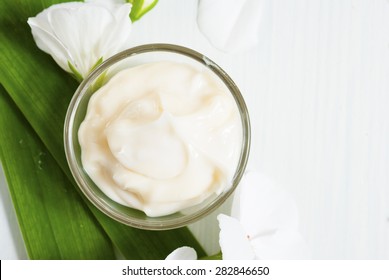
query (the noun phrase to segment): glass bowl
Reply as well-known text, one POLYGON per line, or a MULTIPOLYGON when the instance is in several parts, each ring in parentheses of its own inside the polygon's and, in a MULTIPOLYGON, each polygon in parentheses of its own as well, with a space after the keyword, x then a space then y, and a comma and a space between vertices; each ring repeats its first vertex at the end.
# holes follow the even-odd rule
POLYGON ((151 230, 166 230, 185 226, 209 214, 220 206, 234 191, 241 179, 246 167, 250 148, 250 123, 247 108, 243 98, 238 88, 229 76, 215 63, 205 56, 191 49, 177 45, 165 44, 149 44, 135 47, 121 52, 105 61, 100 65, 80 84, 71 101, 66 116, 64 128, 64 141, 66 157, 73 177, 83 193, 98 209, 110 217, 124 224, 137 228, 151 230), (101 191, 91 179, 83 168, 81 160, 81 150, 78 138, 78 131, 81 123, 85 117, 89 100, 93 93, 111 78, 116 73, 126 68, 157 61, 166 61, 183 62, 208 68, 224 83, 234 98, 240 114, 242 129, 242 140, 240 156, 232 182, 223 192, 207 199, 200 204, 170 215, 158 217, 150 217, 141 211, 122 205, 112 200, 101 191))

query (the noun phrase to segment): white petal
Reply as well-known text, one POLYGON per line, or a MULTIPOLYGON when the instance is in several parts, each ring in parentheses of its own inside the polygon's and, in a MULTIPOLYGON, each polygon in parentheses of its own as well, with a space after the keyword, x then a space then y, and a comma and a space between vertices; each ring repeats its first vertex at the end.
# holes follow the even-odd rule
POLYGON ((310 259, 310 251, 306 242, 298 232, 294 230, 278 230, 274 234, 263 237, 256 238, 251 241, 251 245, 253 246, 255 253, 257 259, 282 259, 286 260, 299 259, 310 259))
POLYGON ((277 186, 273 180, 260 173, 251 171, 245 174, 240 185, 240 195, 235 197, 233 204, 233 211, 232 216, 238 218, 250 236, 254 236, 271 233, 279 229, 293 229, 297 230, 298 224, 298 212, 296 204, 288 192, 277 186))
POLYGON ((234 218, 228 216, 221 214, 217 216, 220 228, 220 232, 219 241, 222 252, 223 258, 225 260, 245 260, 254 259, 255 255, 253 250, 248 239, 245 231, 239 221, 234 218))
POLYGON ((106 39, 101 42, 101 50, 104 50, 103 56, 105 60, 117 53, 130 47, 131 45, 131 41, 130 39, 132 27, 132 23, 129 17, 131 10, 131 6, 132 5, 128 4, 118 6, 111 11, 114 18, 114 22, 112 23, 110 28, 105 28, 101 36, 106 39))
POLYGON ((77 57, 77 48, 80 44, 79 39, 78 26, 77 22, 74 18, 74 11, 67 9, 53 9, 48 12, 47 17, 52 33, 66 48, 71 58, 70 62, 78 69, 78 65, 79 57, 77 57))
POLYGON ((96 0, 85 3, 79 2, 73 2, 54 5, 38 14, 35 18, 30 18, 29 21, 35 40, 40 48, 51 55, 60 66, 67 71, 71 71, 68 67, 68 61, 72 63, 80 74, 84 77, 89 73, 91 69, 101 58, 106 59, 128 46, 131 23, 129 16, 131 9, 131 4, 117 4, 120 2, 115 0, 98 1, 96 0))
POLYGON ((201 0, 199 1, 197 22, 200 30, 215 47, 222 50, 230 52, 235 52, 247 50, 256 45, 258 41, 259 31, 259 25, 263 16, 264 9, 264 0, 201 0))
POLYGON ((38 47, 43 51, 50 54, 59 66, 66 71, 70 71, 68 65, 68 61, 72 59, 70 56, 68 51, 64 45, 49 31, 43 28, 44 25, 40 25, 37 23, 35 18, 28 18, 28 24, 30 25, 33 37, 38 47))
POLYGON ((87 75, 90 69, 101 56, 101 50, 97 48, 100 41, 106 39, 101 37, 101 31, 113 22, 113 18, 111 14, 107 9, 93 5, 86 5, 86 4, 76 10, 58 9, 54 10, 49 13, 49 20, 56 37, 65 45, 66 45, 73 58, 74 65, 83 76, 87 75))
POLYGON ((71 2, 67 3, 62 3, 51 6, 41 12, 35 17, 31 17, 27 20, 32 30, 32 34, 37 45, 40 49, 47 53, 51 55, 56 62, 60 67, 69 72, 68 61, 72 59, 71 55, 68 50, 66 46, 55 35, 48 20, 48 16, 51 11, 57 9, 76 9, 83 5, 83 3, 77 2, 71 2))
POLYGON ((166 260, 197 260, 197 255, 196 251, 193 248, 185 246, 183 247, 178 248, 171 253, 166 257, 166 260))

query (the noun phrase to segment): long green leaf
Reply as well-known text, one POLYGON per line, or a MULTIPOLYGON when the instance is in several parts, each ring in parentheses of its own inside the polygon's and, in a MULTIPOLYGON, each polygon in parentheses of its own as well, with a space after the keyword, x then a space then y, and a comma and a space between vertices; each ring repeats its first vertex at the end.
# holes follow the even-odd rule
MULTIPOLYGON (((26 21, 28 16, 34 15, 54 1, 27 2, 13 1, 2 1, 0 5, 0 15, 2 19, 0 23, 0 81, 18 107, 26 118, 69 179, 72 180, 64 155, 63 140, 63 123, 69 101, 77 86, 75 82, 57 66, 49 56, 41 52, 35 45, 26 21)), ((160 232, 144 231, 127 227, 107 217, 87 202, 88 206, 113 242, 125 257, 131 259, 158 259, 163 258, 174 249, 180 246, 186 245, 195 247, 201 257, 205 253, 187 228, 160 232)))
POLYGON ((11 195, 25 242, 28 254, 31 259, 111 259, 115 257, 112 244, 102 228, 95 222, 93 216, 55 161, 15 105, 10 99, 3 87, 0 86, 0 154, 4 170, 7 177, 11 195))

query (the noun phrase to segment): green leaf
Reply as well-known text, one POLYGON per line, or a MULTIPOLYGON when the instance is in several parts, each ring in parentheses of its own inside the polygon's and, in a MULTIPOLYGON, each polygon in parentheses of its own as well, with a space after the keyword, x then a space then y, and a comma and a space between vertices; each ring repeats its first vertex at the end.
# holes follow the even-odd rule
MULTIPOLYGON (((83 81, 84 77, 82 75, 70 61, 68 61, 68 65, 70 70, 71 70, 71 74, 80 84, 83 81)), ((103 62, 103 57, 100 57, 97 62, 93 65, 89 71, 89 73, 91 72, 103 62)))
MULTIPOLYGON (((77 87, 77 83, 56 65, 50 56, 40 51, 35 44, 26 21, 29 16, 33 16, 54 1, 0 1, 0 43, 0 82, 51 154, 71 182, 75 185, 69 170, 64 153, 63 140, 63 123, 67 108, 71 98, 77 87)), ((204 255, 204 251, 187 228, 167 231, 147 231, 131 228, 117 222, 106 216, 89 203, 76 187, 81 196, 109 237, 123 255, 129 259, 163 259, 172 251, 178 247, 186 245, 194 247, 200 256, 204 255)))
POLYGON ((132 8, 130 13, 130 17, 133 23, 134 22, 138 20, 145 14, 148 12, 157 4, 158 0, 128 0, 128 2, 132 4, 132 8))
POLYGON ((28 254, 31 259, 111 259, 115 258, 112 244, 102 228, 96 223, 95 219, 65 175, 17 108, 10 99, 4 89, 0 85, 0 154, 4 170, 8 180, 8 184, 28 254))
POLYGON ((68 65, 70 69, 71 70, 74 77, 77 81, 81 83, 83 79, 82 75, 79 72, 73 65, 70 61, 68 61, 68 65))
POLYGON ((96 68, 104 61, 103 57, 100 57, 97 62, 93 65, 89 72, 92 72, 96 68))

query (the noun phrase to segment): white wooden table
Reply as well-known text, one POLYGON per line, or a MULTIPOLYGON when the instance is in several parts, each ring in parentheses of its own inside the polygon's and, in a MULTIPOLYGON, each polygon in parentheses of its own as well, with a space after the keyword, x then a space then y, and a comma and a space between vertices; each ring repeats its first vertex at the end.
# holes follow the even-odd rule
MULTIPOLYGON (((271 2, 257 48, 248 52, 236 55, 225 54, 213 48, 198 30, 196 23, 197 0, 160 0, 156 8, 142 20, 134 25, 133 32, 134 45, 155 42, 173 43, 191 47, 205 54, 222 66, 238 84, 249 106, 252 124, 252 150, 249 166, 268 175, 278 182, 293 195, 297 202, 300 213, 301 232, 309 243, 314 259, 389 259, 389 0, 265 0, 271 2)), ((0 259, 27 258, 6 186, 1 173, 0 178, 0 259)), ((217 250, 217 225, 214 216, 192 227, 209 252, 217 250)))

